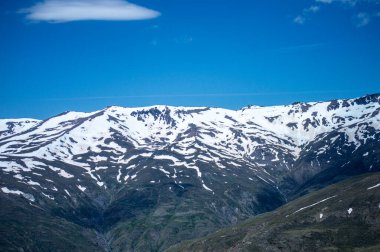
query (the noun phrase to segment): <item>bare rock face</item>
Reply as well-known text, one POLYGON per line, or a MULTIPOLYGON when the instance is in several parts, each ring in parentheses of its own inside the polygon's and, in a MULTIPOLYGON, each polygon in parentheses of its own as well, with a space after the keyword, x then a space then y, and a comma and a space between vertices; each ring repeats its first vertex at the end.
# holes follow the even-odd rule
MULTIPOLYGON (((251 106, 235 111, 217 108, 195 108, 158 106, 139 108, 110 107, 90 113, 66 112, 43 121, 28 119, 0 120, 0 200, 9 207, 0 209, 2 221, 10 220, 13 211, 20 211, 19 223, 9 222, 7 234, 20 234, 19 247, 14 247, 12 237, 0 241, 0 249, 5 248, 38 250, 37 246, 51 246, 43 238, 38 244, 31 241, 40 239, 30 235, 35 232, 52 232, 58 227, 47 223, 53 222, 68 228, 59 230, 76 236, 83 244, 100 250, 133 251, 162 250, 182 240, 203 236, 215 230, 277 208, 290 200, 351 176, 380 170, 380 94, 353 99, 306 103, 296 103, 286 106, 264 107, 251 106), (37 227, 32 216, 41 216, 35 219, 37 227)), ((65 243, 57 235, 54 250, 75 250, 75 244, 65 243)))

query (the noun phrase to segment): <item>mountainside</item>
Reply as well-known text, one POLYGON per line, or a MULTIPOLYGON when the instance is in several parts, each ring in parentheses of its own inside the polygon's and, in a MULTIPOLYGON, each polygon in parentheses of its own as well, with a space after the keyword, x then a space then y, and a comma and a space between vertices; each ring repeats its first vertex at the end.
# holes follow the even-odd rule
POLYGON ((15 134, 26 130, 36 125, 41 122, 40 120, 30 119, 0 119, 0 138, 1 138, 15 134))
POLYGON ((29 119, 9 120, 0 120, 0 198, 2 202, 1 220, 15 220, 8 225, 0 225, 0 232, 19 235, 0 239, 1 250, 24 248, 24 251, 44 251, 40 245, 53 246, 55 251, 75 250, 75 245, 62 241, 63 232, 77 237, 79 245, 103 251, 153 251, 162 250, 180 241, 203 236, 217 229, 274 209, 284 204, 289 200, 347 177, 370 171, 380 171, 380 95, 376 94, 355 99, 305 103, 296 103, 286 106, 262 107, 251 106, 235 111, 217 108, 196 108, 157 106, 140 108, 111 107, 90 113, 67 112, 43 121, 29 119), (56 234, 53 244, 46 240, 35 238, 33 233, 52 233, 56 234), (57 223, 63 229, 48 223, 57 223), (12 237, 19 237, 16 243, 12 237))
POLYGON ((380 173, 369 173, 335 184, 316 192, 309 194, 291 202, 269 213, 263 214, 234 226, 226 228, 199 240, 183 242, 168 249, 168 251, 275 251, 380 251, 380 173))

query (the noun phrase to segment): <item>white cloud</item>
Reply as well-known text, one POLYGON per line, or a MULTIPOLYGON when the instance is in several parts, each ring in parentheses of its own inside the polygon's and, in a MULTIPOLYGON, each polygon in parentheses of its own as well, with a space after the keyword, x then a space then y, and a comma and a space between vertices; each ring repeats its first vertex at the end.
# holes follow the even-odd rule
POLYGON ((354 5, 359 1, 357 0, 316 0, 316 2, 327 4, 330 4, 334 2, 337 2, 345 4, 354 5))
POLYGON ((318 6, 312 5, 314 6, 311 6, 303 11, 315 13, 319 11, 320 9, 320 7, 318 6))
POLYGON ((347 5, 354 6, 361 3, 374 4, 379 4, 380 2, 379 0, 316 0, 314 1, 320 3, 324 4, 339 3, 347 5))
POLYGON ((327 44, 323 43, 313 43, 311 44, 302 44, 289 46, 283 47, 275 48, 269 51, 275 52, 282 53, 290 53, 296 51, 309 50, 323 47, 327 44))
POLYGON ((293 21, 294 22, 298 24, 304 24, 306 20, 310 14, 316 13, 320 10, 320 6, 313 5, 307 8, 303 9, 302 13, 294 18, 293 21))
POLYGON ((158 17, 160 13, 156 11, 121 0, 45 0, 44 2, 38 3, 30 8, 20 11, 26 14, 26 18, 35 21, 60 22, 66 22, 88 20, 124 21, 133 20, 139 20, 150 19, 158 17))
POLYGON ((356 25, 358 27, 362 27, 368 25, 370 21, 371 17, 368 13, 360 12, 362 13, 358 13, 355 17, 356 25))
POLYGON ((380 12, 374 13, 360 12, 354 16, 354 21, 357 27, 363 27, 367 25, 371 22, 371 20, 375 18, 379 18, 380 16, 380 12))
POLYGON ((377 18, 380 17, 380 10, 379 12, 380 4, 380 0, 314 0, 315 4, 307 8, 303 9, 301 14, 295 17, 293 21, 298 24, 304 24, 306 20, 308 20, 310 15, 319 11, 322 6, 326 6, 332 4, 338 4, 345 7, 344 9, 352 9, 357 13, 353 15, 354 22, 357 27, 361 27, 365 26, 369 24, 373 18, 377 18), (372 9, 369 11, 367 10, 372 9))
POLYGON ((179 36, 181 37, 174 38, 174 42, 180 44, 189 44, 193 42, 194 40, 194 38, 190 35, 185 35, 183 36, 179 36))
POLYGON ((333 2, 335 0, 316 0, 316 2, 319 2, 329 4, 333 2))
POLYGON ((304 24, 305 22, 305 17, 301 15, 299 15, 295 17, 293 21, 298 24, 304 24))

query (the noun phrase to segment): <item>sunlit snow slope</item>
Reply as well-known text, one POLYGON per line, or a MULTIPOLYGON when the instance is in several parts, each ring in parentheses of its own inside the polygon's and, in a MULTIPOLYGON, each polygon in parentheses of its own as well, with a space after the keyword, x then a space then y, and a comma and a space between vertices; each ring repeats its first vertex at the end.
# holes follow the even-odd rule
POLYGON ((379 96, 374 95, 357 99, 307 103, 297 103, 286 106, 264 107, 247 107, 237 111, 215 108, 197 108, 158 106, 138 108, 111 107, 91 113, 68 112, 42 121, 26 119, 0 121, 1 136, 0 143, 0 152, 3 159, 18 158, 25 163, 11 166, 12 161, 1 161, 2 171, 21 176, 19 171, 31 172, 38 167, 36 159, 43 163, 57 161, 75 166, 86 176, 90 176, 100 186, 105 186, 104 181, 113 177, 117 183, 127 183, 138 176, 138 170, 133 169, 146 160, 167 161, 168 167, 156 166, 166 175, 175 180, 179 179, 172 167, 192 169, 205 189, 211 191, 213 187, 203 182, 202 171, 199 167, 199 163, 211 164, 220 171, 227 169, 250 169, 257 177, 270 184, 276 185, 276 174, 292 169, 301 152, 311 143, 322 139, 334 131, 334 137, 330 137, 320 146, 313 150, 316 158, 326 152, 338 138, 344 138, 344 145, 351 146, 354 153, 366 142, 376 139, 380 131, 379 96), (103 170, 112 170, 105 179, 103 170))

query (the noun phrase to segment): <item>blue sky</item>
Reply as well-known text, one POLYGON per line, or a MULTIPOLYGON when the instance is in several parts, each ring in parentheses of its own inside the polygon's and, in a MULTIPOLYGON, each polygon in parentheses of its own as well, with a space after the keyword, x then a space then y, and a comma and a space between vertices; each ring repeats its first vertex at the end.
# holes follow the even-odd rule
POLYGON ((108 5, 102 0, 43 0, 9 1, 0 2, 0 118, 32 117, 42 119, 67 110, 91 111, 111 105, 128 106, 144 106, 157 104, 191 106, 209 106, 236 109, 250 104, 259 105, 287 104, 296 101, 313 101, 353 97, 380 92, 380 3, 376 0, 266 0, 258 1, 236 0, 232 1, 218 0, 141 0, 131 1, 132 5, 122 0, 108 0, 108 5))

